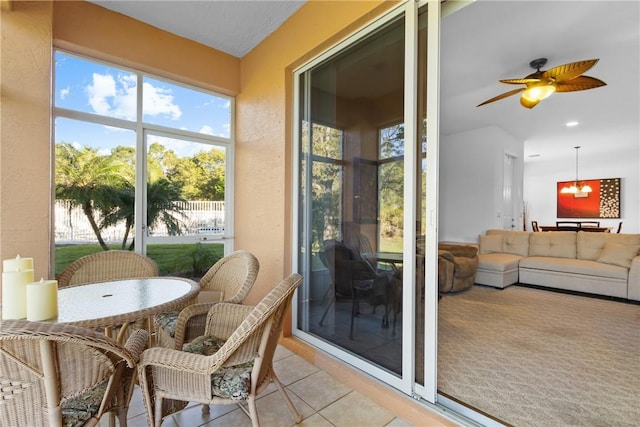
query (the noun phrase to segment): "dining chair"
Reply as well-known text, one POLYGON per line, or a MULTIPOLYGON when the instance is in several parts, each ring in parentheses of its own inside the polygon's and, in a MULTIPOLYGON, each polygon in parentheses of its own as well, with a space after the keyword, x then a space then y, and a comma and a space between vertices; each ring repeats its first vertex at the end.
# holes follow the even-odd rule
POLYGON ((580 221, 580 224, 581 228, 590 227, 600 227, 600 221, 580 221))
POLYGON ((537 221, 531 221, 532 227, 533 232, 539 232, 540 230, 539 226, 537 221))
POLYGON ((618 225, 616 233, 619 234, 621 231, 622 226, 623 222, 621 220, 618 225))
POLYGON ((213 305, 208 313, 205 334, 184 347, 185 351, 156 347, 145 350, 140 359, 138 375, 149 425, 159 427, 166 416, 185 407, 188 401, 208 405, 223 405, 238 404, 243 411, 249 415, 253 426, 258 427, 259 421, 255 399, 273 382, 285 401, 296 423, 301 422, 301 416, 291 401, 273 369, 273 357, 294 292, 303 280, 302 276, 294 273, 283 280, 254 307, 237 304, 221 303, 213 305), (241 402, 247 402, 248 410, 243 406, 241 402))
POLYGON ((559 231, 579 231, 581 227, 581 222, 579 221, 556 221, 556 230, 559 231))
POLYGON ((136 371, 137 363, 148 339, 148 333, 142 329, 133 332, 124 346, 93 330, 71 325, 43 322, 32 322, 24 320, 2 320, 0 327, 0 426, 94 426, 104 414, 115 414, 120 426, 127 426, 127 411, 137 376, 136 371))
POLYGON ((206 317, 211 306, 219 302, 225 302, 239 304, 244 300, 256 281, 259 270, 259 263, 257 259, 250 251, 239 250, 222 258, 211 267, 199 281, 200 293, 203 299, 207 293, 209 301, 192 304, 180 310, 176 310, 156 315, 154 319, 157 343, 162 347, 176 349, 181 349, 184 343, 188 342, 204 333, 206 317))
POLYGON ((72 286, 108 280, 147 277, 154 277, 159 275, 159 270, 155 261, 147 256, 132 251, 120 250, 108 250, 87 255, 78 259, 67 266, 57 278, 59 287, 72 286))

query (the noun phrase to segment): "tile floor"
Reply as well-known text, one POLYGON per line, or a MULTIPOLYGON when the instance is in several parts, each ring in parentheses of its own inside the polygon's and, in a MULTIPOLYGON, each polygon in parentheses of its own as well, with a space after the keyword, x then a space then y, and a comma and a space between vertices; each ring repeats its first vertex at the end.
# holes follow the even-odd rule
MULTIPOLYGON (((351 427, 355 426, 372 427, 390 427, 411 426, 412 424, 400 418, 361 394, 345 386, 333 377, 284 347, 279 346, 275 356, 274 368, 294 404, 303 417, 300 427, 317 426, 351 427)), ((191 405, 180 413, 164 420, 162 427, 226 426, 251 427, 251 422, 248 416, 235 405, 223 406, 211 406, 209 415, 202 415, 200 405, 191 405)), ((258 398, 257 407, 261 425, 265 427, 275 426, 279 427, 294 426, 295 422, 275 387, 272 383, 267 390, 258 398)), ((136 387, 130 407, 128 423, 130 427, 148 426, 139 389, 136 387)), ((103 417, 99 426, 108 426, 108 417, 103 417)))

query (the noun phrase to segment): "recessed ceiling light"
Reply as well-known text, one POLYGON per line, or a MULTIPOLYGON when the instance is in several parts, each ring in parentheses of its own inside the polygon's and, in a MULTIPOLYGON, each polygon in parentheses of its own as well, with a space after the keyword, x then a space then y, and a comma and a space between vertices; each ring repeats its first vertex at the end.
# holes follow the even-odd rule
POLYGON ((570 121, 566 123, 566 126, 569 127, 573 127, 578 125, 579 123, 576 121, 570 121))

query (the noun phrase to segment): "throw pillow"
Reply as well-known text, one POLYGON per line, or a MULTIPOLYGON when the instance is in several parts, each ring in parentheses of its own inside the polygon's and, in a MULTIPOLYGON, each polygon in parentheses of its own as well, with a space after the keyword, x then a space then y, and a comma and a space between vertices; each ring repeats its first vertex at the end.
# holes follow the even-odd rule
POLYGON ((615 243, 607 242, 597 260, 599 262, 616 265, 627 268, 631 266, 632 259, 637 256, 640 249, 638 246, 632 246, 615 243))
POLYGON ((486 235, 484 236, 480 236, 480 253, 499 253, 503 252, 502 243, 502 235, 486 235))

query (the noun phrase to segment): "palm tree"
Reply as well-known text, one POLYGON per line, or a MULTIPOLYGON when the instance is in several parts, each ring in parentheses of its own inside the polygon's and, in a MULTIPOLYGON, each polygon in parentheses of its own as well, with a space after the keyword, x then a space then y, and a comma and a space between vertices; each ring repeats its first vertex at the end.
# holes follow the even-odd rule
POLYGON ((87 218, 100 246, 105 250, 109 249, 101 235, 101 228, 98 224, 95 216, 96 212, 105 211, 118 199, 118 191, 131 185, 132 170, 121 159, 110 155, 100 155, 97 150, 87 147, 77 149, 68 143, 58 143, 56 147, 56 169, 55 173, 56 185, 56 198, 70 200, 71 208, 79 205, 87 218))
MULTIPOLYGON (((168 231, 169 235, 178 235, 182 234, 184 226, 182 219, 185 218, 184 209, 180 203, 184 201, 180 194, 180 188, 166 178, 161 178, 147 184, 147 226, 151 231, 163 224, 168 231)), ((134 212, 135 206, 134 187, 121 188, 117 194, 118 200, 108 209, 102 211, 103 220, 100 225, 101 229, 112 226, 122 221, 125 221, 125 232, 121 247, 125 248, 128 237, 134 225, 134 212)), ((128 249, 133 250, 136 242, 133 238, 128 249)))

